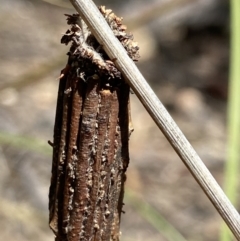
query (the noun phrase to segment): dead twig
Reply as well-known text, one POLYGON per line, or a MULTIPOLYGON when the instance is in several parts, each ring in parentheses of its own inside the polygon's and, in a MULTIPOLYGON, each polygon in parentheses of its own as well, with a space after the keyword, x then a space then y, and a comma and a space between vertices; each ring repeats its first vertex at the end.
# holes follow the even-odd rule
POLYGON ((240 240, 240 216, 213 177, 200 158, 166 110, 131 59, 130 59, 125 50, 118 40, 116 39, 111 30, 96 6, 91 0, 70 0, 73 5, 80 15, 84 20, 100 44, 101 44, 108 55, 114 62, 138 97, 157 125, 166 137, 176 152, 192 174, 201 187, 238 240, 240 240))

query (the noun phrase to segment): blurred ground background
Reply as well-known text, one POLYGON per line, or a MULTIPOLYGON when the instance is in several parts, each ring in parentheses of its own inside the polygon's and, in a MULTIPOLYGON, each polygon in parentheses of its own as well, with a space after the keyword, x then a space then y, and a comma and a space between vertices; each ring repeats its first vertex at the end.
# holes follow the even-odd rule
MULTIPOLYGON (((0 69, 1 73, 0 88, 0 234, 0 240, 17 241, 47 241, 54 240, 52 232, 48 229, 48 190, 50 181, 51 161, 51 149, 46 142, 52 138, 58 82, 57 77, 67 61, 67 47, 60 44, 61 34, 67 30, 64 13, 74 13, 73 8, 65 8, 52 4, 38 0, 14 0, 8 1, 0 0, 0 69)), ((221 186, 223 182, 223 172, 226 153, 226 112, 229 54, 229 2, 225 0, 117 0, 113 1, 99 0, 95 4, 112 8, 117 15, 124 17, 124 21, 139 43, 141 58, 137 65, 152 87, 221 186)), ((130 146, 131 163, 128 172, 127 189, 149 204, 181 233, 189 241, 218 241, 221 219, 197 184, 146 112, 135 95, 131 95, 132 103, 132 116, 135 130, 131 137, 130 146)), ((122 220, 122 241, 134 240, 169 241, 162 232, 154 228, 134 206, 134 202, 126 200, 125 211, 122 220)), ((56 4, 64 4, 59 0, 56 4)))

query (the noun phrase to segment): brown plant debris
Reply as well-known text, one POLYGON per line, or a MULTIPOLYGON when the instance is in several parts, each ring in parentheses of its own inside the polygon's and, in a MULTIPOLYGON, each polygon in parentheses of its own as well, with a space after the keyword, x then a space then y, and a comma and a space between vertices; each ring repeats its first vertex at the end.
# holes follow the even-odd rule
MULTIPOLYGON (((93 240, 98 241, 119 240, 120 233, 119 228, 123 202, 125 175, 129 161, 129 152, 128 148, 129 134, 133 129, 129 129, 129 87, 123 79, 121 74, 113 62, 109 58, 78 14, 67 15, 67 21, 71 28, 63 35, 61 42, 65 44, 71 43, 67 66, 61 73, 59 87, 53 141, 53 151, 52 174, 49 196, 50 226, 56 236, 56 241, 86 241, 93 240)), ((133 42, 133 37, 125 32, 126 27, 121 23, 122 19, 118 17, 110 10, 100 6, 100 10, 116 36, 125 48, 131 58, 135 61, 139 58, 137 43, 133 42)))

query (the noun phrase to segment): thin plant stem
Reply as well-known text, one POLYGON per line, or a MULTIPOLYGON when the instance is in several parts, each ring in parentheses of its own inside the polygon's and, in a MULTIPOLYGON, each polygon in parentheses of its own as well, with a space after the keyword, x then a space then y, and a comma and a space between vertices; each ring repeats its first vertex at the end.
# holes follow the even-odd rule
MULTIPOLYGON (((240 87, 240 0, 230 0, 231 9, 231 26, 230 57, 230 65, 229 88, 228 111, 227 115, 228 119, 227 128, 228 126, 228 144, 227 159, 225 169, 225 190, 226 194, 232 202, 233 204, 237 204, 237 194, 239 179, 238 175, 239 171, 239 165, 240 157, 239 153, 240 143, 240 113, 239 109, 240 103, 240 93, 239 95, 240 87)), ((223 224, 221 231, 221 241, 227 241, 232 240, 232 236, 228 229, 223 224)))
POLYGON ((167 220, 152 206, 150 204, 143 200, 130 189, 126 189, 125 197, 125 201, 127 201, 145 220, 149 223, 164 237, 168 240, 171 241, 176 241, 174 240, 181 241, 187 241, 181 233, 167 220))
POLYGON ((113 33, 98 9, 91 0, 70 0, 73 5, 90 29, 93 34, 109 56, 114 62, 125 78, 148 112, 174 149, 191 173, 205 193, 237 239, 240 240, 240 217, 238 213, 215 180, 200 158, 167 111, 149 85, 136 66, 130 58, 123 47, 113 34, 113 33))

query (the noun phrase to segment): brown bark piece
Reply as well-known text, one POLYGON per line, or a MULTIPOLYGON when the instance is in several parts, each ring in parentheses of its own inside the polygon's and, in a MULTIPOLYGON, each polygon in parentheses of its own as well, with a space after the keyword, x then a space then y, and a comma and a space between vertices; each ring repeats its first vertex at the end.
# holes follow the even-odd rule
MULTIPOLYGON (((124 191, 125 174, 129 161, 128 141, 129 137, 129 88, 114 64, 108 57, 100 45, 77 14, 73 15, 67 15, 71 28, 63 37, 61 42, 67 44, 71 42, 67 67, 61 72, 54 130, 52 176, 49 196, 50 226, 56 236, 56 241, 118 241, 120 233, 120 223, 124 191), (81 26, 77 25, 81 22, 81 26)), ((138 48, 131 35, 125 33, 126 28, 118 17, 110 11, 102 7, 101 11, 107 21, 132 58, 136 59, 138 55, 138 48)))

